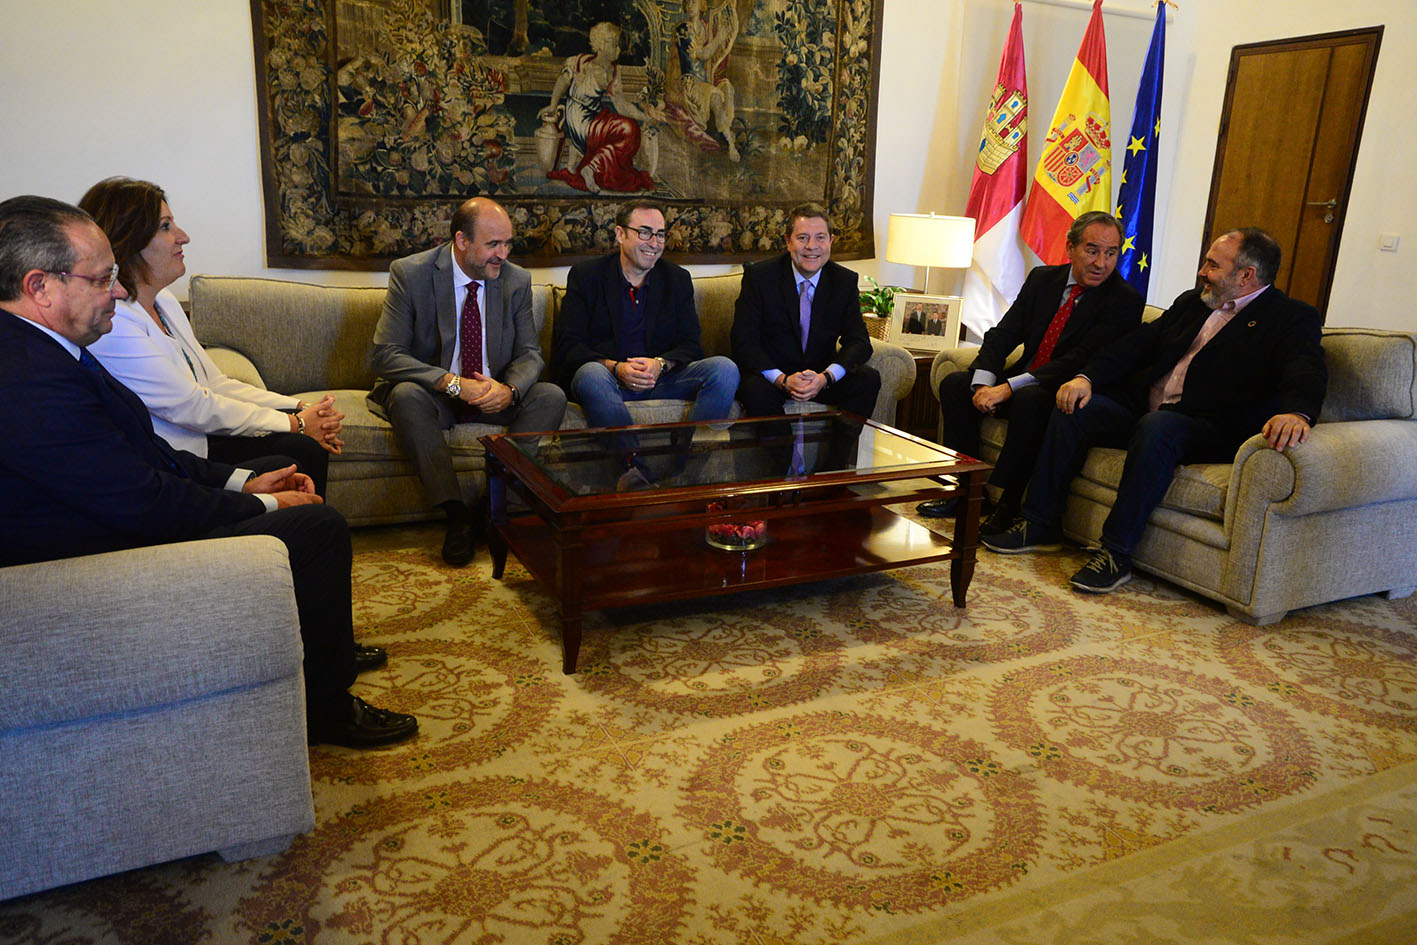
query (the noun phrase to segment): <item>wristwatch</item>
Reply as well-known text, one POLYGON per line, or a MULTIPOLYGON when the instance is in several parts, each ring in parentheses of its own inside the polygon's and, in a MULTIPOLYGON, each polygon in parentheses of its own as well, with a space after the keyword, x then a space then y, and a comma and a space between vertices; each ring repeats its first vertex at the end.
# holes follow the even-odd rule
POLYGON ((452 398, 459 399, 461 392, 461 379, 458 375, 454 374, 452 379, 444 389, 445 393, 452 398))
POLYGON ((668 373, 671 369, 669 361, 662 357, 657 357, 656 359, 660 367, 661 374, 668 373))

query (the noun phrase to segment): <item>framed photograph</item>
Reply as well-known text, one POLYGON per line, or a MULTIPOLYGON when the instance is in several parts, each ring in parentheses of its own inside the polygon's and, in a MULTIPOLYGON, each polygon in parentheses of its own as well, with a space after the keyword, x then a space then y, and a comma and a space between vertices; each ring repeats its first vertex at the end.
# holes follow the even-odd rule
POLYGON ((958 297, 897 293, 894 298, 894 305, 888 340, 911 349, 937 351, 957 347, 960 342, 960 319, 962 299, 958 297))

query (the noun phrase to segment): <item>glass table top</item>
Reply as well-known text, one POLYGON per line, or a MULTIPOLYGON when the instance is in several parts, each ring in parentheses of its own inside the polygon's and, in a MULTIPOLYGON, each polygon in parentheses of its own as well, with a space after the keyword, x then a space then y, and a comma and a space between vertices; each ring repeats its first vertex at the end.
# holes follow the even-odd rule
POLYGON ((975 460, 883 425, 841 413, 817 413, 699 423, 681 423, 611 429, 568 430, 537 434, 505 434, 501 439, 545 478, 568 493, 581 496, 646 489, 735 485, 767 481, 792 481, 808 485, 827 476, 878 479, 947 474, 951 467, 975 460), (832 450, 833 442, 847 442, 858 430, 853 469, 843 469, 839 451, 832 450))

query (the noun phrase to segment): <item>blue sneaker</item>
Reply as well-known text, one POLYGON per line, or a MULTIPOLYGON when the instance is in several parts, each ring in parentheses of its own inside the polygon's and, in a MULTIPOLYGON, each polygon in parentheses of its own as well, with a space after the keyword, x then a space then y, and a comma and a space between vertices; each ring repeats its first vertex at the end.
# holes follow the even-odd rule
POLYGON ((1099 594, 1110 593, 1130 581, 1132 574, 1132 566, 1130 557, 1103 548, 1095 552, 1092 557, 1070 580, 1072 587, 1080 591, 1099 594))

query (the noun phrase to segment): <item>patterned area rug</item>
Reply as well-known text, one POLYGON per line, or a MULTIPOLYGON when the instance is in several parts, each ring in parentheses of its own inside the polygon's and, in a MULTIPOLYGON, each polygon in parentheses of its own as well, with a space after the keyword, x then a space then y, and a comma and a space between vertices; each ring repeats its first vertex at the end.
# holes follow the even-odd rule
POLYGON ((364 531, 356 537, 356 625, 363 640, 389 646, 390 668, 362 677, 356 690, 378 704, 418 714, 423 729, 416 741, 379 752, 312 749, 317 827, 282 855, 233 865, 202 856, 0 904, 2 943, 460 943, 762 945, 846 943, 1414 943, 1417 934, 1417 603, 1369 597, 1307 610, 1269 628, 1254 628, 1169 585, 1143 577, 1105 599, 1071 593, 1065 581, 1084 559, 1080 552, 1006 559, 982 552, 966 611, 950 605, 947 568, 933 566, 743 596, 595 615, 587 620, 579 675, 562 676, 555 605, 512 559, 504 582, 493 582, 486 554, 461 572, 441 566, 435 527, 364 531))

